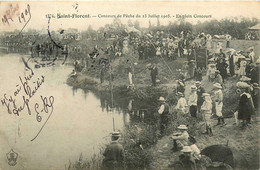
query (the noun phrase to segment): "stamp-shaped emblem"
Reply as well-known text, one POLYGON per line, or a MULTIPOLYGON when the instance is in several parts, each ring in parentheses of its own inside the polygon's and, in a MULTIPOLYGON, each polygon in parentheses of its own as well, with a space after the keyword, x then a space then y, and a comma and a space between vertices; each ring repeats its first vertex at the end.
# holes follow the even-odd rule
POLYGON ((9 153, 5 154, 7 155, 8 164, 11 166, 15 166, 17 164, 18 154, 19 153, 14 152, 12 148, 9 153))

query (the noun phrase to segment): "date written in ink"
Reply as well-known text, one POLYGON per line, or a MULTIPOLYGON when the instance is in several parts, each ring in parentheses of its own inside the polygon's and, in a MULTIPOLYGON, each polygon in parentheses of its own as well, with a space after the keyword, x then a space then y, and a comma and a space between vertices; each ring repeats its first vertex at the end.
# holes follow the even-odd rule
POLYGON ((26 9, 25 9, 21 12, 19 12, 19 6, 13 7, 12 3, 10 6, 9 4, 9 8, 5 13, 2 18, 2 23, 4 24, 8 24, 9 26, 12 22, 16 22, 18 20, 19 23, 24 23, 23 27, 20 32, 23 30, 30 20, 31 18, 31 11, 30 6, 31 5, 27 4, 26 9))

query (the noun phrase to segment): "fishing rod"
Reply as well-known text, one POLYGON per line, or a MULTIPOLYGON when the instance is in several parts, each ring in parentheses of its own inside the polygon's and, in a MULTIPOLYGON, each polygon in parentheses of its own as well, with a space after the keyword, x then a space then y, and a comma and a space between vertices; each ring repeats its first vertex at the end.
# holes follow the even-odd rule
MULTIPOLYGON (((113 101, 113 91, 112 76, 112 66, 110 63, 110 75, 109 73, 110 81, 109 79, 110 88, 111 102, 111 107, 113 118, 113 131, 115 131, 115 125, 114 116, 113 101)), ((110 62, 111 60, 109 55, 109 57, 109 64, 110 62)))
MULTIPOLYGON (((173 75, 174 75, 173 72, 167 63, 160 54, 159 56, 161 57, 165 64, 168 68, 172 74, 173 75)), ((156 49, 155 44, 154 46, 154 42, 153 44, 150 40, 148 41, 152 44, 155 49, 156 49)))
POLYGON ((137 73, 135 73, 135 75, 139 74, 146 70, 148 68, 146 68, 142 70, 137 73))

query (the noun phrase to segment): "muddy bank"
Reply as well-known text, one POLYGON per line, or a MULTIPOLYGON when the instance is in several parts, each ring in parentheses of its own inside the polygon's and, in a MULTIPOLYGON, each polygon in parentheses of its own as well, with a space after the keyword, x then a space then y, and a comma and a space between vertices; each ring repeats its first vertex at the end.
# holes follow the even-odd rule
MULTIPOLYGON (((113 97, 115 97, 115 101, 118 97, 132 99, 138 99, 142 100, 149 101, 153 104, 157 101, 160 96, 162 96, 166 97, 173 91, 172 88, 170 88, 166 86, 162 86, 162 85, 154 87, 152 86, 146 85, 134 87, 135 88, 131 87, 130 88, 125 85, 114 85, 114 82, 113 84, 113 88, 112 93, 113 91, 113 97)), ((110 96, 111 94, 111 89, 108 81, 101 84, 98 79, 93 78, 82 74, 83 73, 79 73, 79 75, 75 78, 69 77, 67 80, 67 84, 75 88, 78 88, 90 90, 96 93, 98 93, 106 96, 110 96)))

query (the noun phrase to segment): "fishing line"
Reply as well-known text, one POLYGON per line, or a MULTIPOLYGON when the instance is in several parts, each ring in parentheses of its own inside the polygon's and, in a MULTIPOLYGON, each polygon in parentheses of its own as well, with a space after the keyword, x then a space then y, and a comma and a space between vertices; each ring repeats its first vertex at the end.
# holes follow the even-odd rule
MULTIPOLYGON (((174 74, 173 72, 167 63, 160 54, 159 56, 161 57, 165 64, 168 68, 172 74, 173 76, 174 74)), ((154 44, 154 43, 149 40, 148 40, 153 46, 155 49, 156 51, 156 48, 154 44)))

